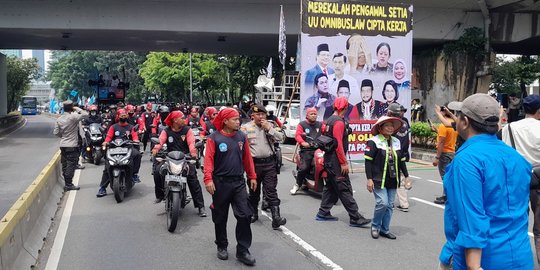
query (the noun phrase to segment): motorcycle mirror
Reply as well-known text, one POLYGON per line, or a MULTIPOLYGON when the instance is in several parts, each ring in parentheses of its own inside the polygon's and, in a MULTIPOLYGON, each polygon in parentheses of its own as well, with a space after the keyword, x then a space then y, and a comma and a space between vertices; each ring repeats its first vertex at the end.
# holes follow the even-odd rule
POLYGON ((159 144, 160 142, 160 140, 158 138, 154 137, 152 137, 151 140, 151 142, 155 144, 159 144))
POLYGON ((199 141, 195 143, 195 148, 201 148, 203 144, 202 141, 199 141))
POLYGON ((286 121, 284 121, 283 124, 284 125, 288 124, 288 122, 286 121))

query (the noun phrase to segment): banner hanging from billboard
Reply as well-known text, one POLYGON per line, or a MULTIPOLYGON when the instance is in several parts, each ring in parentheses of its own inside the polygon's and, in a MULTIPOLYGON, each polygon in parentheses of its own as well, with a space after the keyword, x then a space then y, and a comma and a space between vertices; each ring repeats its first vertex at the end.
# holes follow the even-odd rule
POLYGON ((353 160, 363 159, 364 148, 371 135, 371 127, 380 116, 385 115, 389 104, 398 102, 407 109, 406 117, 410 116, 411 91, 410 87, 412 64, 412 21, 413 5, 384 3, 356 2, 334 2, 302 0, 301 67, 302 80, 300 94, 303 118, 307 108, 316 107, 318 112, 318 120, 323 121, 333 114, 333 101, 340 96, 346 96, 350 102, 345 117, 353 133, 349 135, 349 154, 353 160))

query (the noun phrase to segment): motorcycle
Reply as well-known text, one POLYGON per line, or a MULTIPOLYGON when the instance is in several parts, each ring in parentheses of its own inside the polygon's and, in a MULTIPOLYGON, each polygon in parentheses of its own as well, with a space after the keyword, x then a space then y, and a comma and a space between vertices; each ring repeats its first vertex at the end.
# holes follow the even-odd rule
MULTIPOLYGON (((310 191, 318 194, 322 194, 322 191, 328 177, 328 173, 324 167, 324 152, 320 150, 317 144, 314 139, 304 133, 302 136, 306 142, 308 142, 310 146, 306 149, 315 150, 314 155, 312 166, 310 171, 306 177, 302 190, 310 191)), ((296 165, 296 167, 292 172, 294 178, 297 179, 299 167, 301 166, 301 160, 299 152, 300 148, 298 144, 293 155, 293 161, 296 165)))
POLYGON ((111 187, 113 190, 115 199, 118 203, 122 202, 126 194, 131 190, 134 185, 132 178, 132 153, 134 146, 133 141, 121 139, 117 139, 110 142, 106 154, 106 160, 109 164, 108 173, 111 178, 111 187))
POLYGON ((85 134, 86 148, 85 148, 87 159, 88 157, 89 162, 96 164, 94 165, 99 165, 103 156, 103 152, 102 151, 101 146, 104 140, 103 133, 104 130, 100 124, 96 123, 91 124, 83 127, 85 134))
MULTIPOLYGON (((164 176, 165 198, 165 207, 167 219, 167 228, 170 233, 174 232, 177 226, 178 218, 180 214, 180 210, 184 208, 191 201, 187 195, 187 176, 189 172, 189 164, 194 164, 196 161, 192 159, 192 157, 179 151, 173 151, 166 153, 167 147, 165 143, 162 148, 155 158, 158 162, 162 164, 159 170, 160 175, 164 176)), ((158 144, 157 138, 153 138, 154 143, 158 144)))

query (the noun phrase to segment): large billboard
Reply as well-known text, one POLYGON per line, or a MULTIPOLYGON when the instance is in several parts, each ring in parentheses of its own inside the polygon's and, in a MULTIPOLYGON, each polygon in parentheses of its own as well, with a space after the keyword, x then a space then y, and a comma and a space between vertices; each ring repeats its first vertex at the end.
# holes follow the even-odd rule
MULTIPOLYGON (((352 159, 362 159, 367 140, 371 137, 371 127, 379 117, 385 114, 389 104, 398 103, 409 109, 411 101, 411 91, 410 87, 412 64, 412 5, 362 2, 334 2, 302 0, 301 66, 301 94, 302 118, 307 108, 317 107, 319 120, 326 120, 332 113, 333 100, 340 96, 348 96, 349 104, 345 117, 353 131, 349 138, 349 153, 352 159)), ((410 109, 406 115, 410 115, 410 109)))

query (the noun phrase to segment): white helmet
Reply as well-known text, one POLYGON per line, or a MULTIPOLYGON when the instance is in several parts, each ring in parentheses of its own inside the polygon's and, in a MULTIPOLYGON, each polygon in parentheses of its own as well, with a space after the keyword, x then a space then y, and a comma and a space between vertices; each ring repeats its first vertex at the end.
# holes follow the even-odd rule
POLYGON ((496 89, 490 89, 487 94, 493 97, 497 97, 497 93, 496 89))
POLYGON ((278 109, 273 105, 266 105, 265 108, 266 111, 269 112, 274 112, 278 109))

